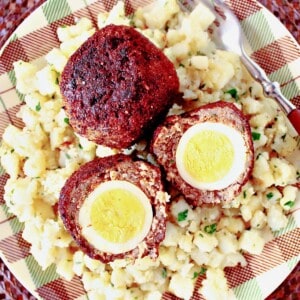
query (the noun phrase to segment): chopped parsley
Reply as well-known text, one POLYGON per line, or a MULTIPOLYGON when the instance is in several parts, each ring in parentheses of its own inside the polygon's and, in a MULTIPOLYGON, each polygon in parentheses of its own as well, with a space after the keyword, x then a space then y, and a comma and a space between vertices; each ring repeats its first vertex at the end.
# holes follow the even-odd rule
POLYGON ((35 107, 36 112, 37 111, 40 111, 41 110, 41 106, 40 101, 35 107))
POLYGON ((288 202, 284 203, 284 206, 287 206, 291 208, 294 206, 295 202, 293 201, 286 201, 288 202))
POLYGON ((129 21, 130 26, 135 27, 135 24, 134 19, 135 15, 133 14, 129 16, 130 22, 129 21))
POLYGON ((267 199, 271 199, 274 195, 272 192, 268 192, 270 193, 266 194, 267 199))
POLYGON ((209 234, 212 234, 216 231, 217 225, 215 222, 214 224, 208 225, 204 227, 204 231, 209 234))
POLYGON ((69 118, 65 117, 67 118, 64 118, 64 122, 69 125, 69 118))
POLYGON ((230 94, 232 98, 233 98, 237 101, 239 98, 238 93, 236 88, 233 88, 224 92, 227 94, 230 94))
POLYGON ((188 215, 188 209, 187 209, 183 211, 178 213, 177 219, 179 223, 180 222, 186 220, 186 219, 188 215))
POLYGON ((257 140, 259 140, 261 136, 261 134, 257 132, 252 132, 252 137, 254 141, 257 140))
POLYGON ((166 268, 163 268, 163 269, 161 274, 163 278, 166 278, 167 276, 167 272, 166 268))
POLYGON ((57 77, 55 82, 58 86, 59 82, 59 79, 57 77))
POLYGON ((243 191, 243 198, 245 199, 247 196, 247 192, 245 191, 243 191))
POLYGON ((82 145, 79 143, 78 146, 80 149, 83 149, 82 145))
POLYGON ((199 275, 204 275, 206 273, 207 269, 203 267, 202 266, 199 272, 194 272, 193 277, 192 279, 196 279, 199 275))

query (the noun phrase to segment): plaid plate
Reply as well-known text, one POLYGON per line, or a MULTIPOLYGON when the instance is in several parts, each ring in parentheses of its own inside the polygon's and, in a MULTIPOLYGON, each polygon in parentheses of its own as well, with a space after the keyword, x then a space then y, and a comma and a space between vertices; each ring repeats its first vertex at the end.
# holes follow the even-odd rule
MULTIPOLYGON (((7 124, 12 123, 17 126, 22 126, 21 122, 15 116, 24 97, 15 90, 15 76, 12 66, 13 62, 20 59, 27 61, 38 60, 54 47, 59 47, 59 42, 56 35, 56 28, 64 24, 69 25, 74 24, 74 19, 86 16, 96 25, 98 12, 111 9, 116 1, 75 0, 49 0, 39 8, 16 30, 0 53, 0 138, 7 124)), ((280 82, 283 94, 300 108, 300 47, 290 34, 276 18, 254 0, 230 0, 228 2, 239 18, 246 37, 247 47, 251 55, 265 70, 271 80, 280 82)), ((261 255, 245 255, 248 262, 247 267, 226 268, 225 272, 230 286, 238 299, 263 299, 275 289, 293 269, 300 259, 300 212, 298 204, 289 216, 289 222, 286 228, 274 234, 273 239, 267 243, 261 255)), ((79 276, 69 282, 59 277, 56 272, 54 264, 43 272, 29 251, 30 245, 22 239, 23 226, 14 216, 9 214, 2 198, 4 184, 8 178, 0 164, 0 255, 13 273, 28 290, 37 297, 50 300, 61 299, 67 300, 80 299, 87 299, 79 276)), ((125 3, 128 12, 152 1, 150 0, 130 0, 125 3)), ((204 277, 200 276, 197 281, 196 288, 200 286, 204 277)), ((165 294, 163 299, 177 299, 169 294, 165 294)), ((196 292, 192 299, 201 299, 196 292)))

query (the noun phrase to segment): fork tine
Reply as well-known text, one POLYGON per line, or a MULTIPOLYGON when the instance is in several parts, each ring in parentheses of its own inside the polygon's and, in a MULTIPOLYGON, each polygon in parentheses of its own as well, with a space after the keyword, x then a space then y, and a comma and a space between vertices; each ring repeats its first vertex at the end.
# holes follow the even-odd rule
POLYGON ((213 0, 214 11, 216 16, 216 20, 219 22, 218 26, 213 28, 213 37, 216 44, 225 50, 231 51, 241 56, 244 51, 243 46, 243 36, 239 20, 228 5, 227 5, 225 1, 221 0, 213 0))
POLYGON ((224 20, 226 19, 230 19, 236 23, 236 25, 239 25, 239 21, 237 17, 231 8, 226 2, 227 1, 219 0, 213 0, 214 4, 215 11, 219 14, 221 13, 221 15, 224 20))

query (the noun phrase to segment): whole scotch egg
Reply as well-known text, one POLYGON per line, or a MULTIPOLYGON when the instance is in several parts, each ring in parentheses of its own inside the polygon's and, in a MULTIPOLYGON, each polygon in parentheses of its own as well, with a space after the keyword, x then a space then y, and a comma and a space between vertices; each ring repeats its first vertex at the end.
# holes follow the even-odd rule
POLYGON ((169 116, 156 130, 152 139, 151 148, 157 159, 158 163, 162 165, 166 172, 168 181, 172 183, 186 198, 191 205, 198 206, 202 203, 218 203, 230 201, 239 193, 251 174, 254 154, 252 136, 248 120, 234 104, 221 101, 208 104, 179 116, 169 116))
POLYGON ((98 158, 81 166, 66 182, 61 192, 58 206, 60 214, 66 228, 70 233, 81 250, 93 258, 105 263, 122 258, 129 258, 134 259, 148 255, 152 258, 156 258, 158 254, 158 246, 165 236, 166 218, 166 203, 168 199, 168 194, 164 192, 160 170, 156 167, 140 160, 134 160, 130 157, 122 154, 102 158, 98 158))
POLYGON ((165 115, 179 95, 179 81, 174 66, 164 53, 139 32, 132 27, 128 26, 110 24, 97 31, 71 56, 62 73, 60 84, 60 88, 63 99, 64 107, 74 131, 90 140, 102 145, 120 149, 129 147, 152 130, 165 115))

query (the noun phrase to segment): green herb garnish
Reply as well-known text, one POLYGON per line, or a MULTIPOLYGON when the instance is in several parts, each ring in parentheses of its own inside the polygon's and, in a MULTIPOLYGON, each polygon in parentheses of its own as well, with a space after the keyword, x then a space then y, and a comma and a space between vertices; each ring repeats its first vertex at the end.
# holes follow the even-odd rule
POLYGON ((274 195, 272 192, 268 192, 270 193, 266 194, 267 199, 271 199, 274 195))
POLYGON ((224 92, 227 94, 230 94, 232 98, 233 98, 237 101, 239 98, 238 93, 236 88, 233 88, 224 92))
POLYGON ((40 101, 35 107, 36 112, 37 111, 40 111, 41 110, 41 106, 40 101))
POLYGON ((129 21, 130 26, 134 27, 135 25, 134 19, 135 15, 133 14, 132 13, 129 17, 130 21, 130 23, 129 21))
POLYGON ((200 275, 204 275, 206 273, 207 269, 203 267, 202 266, 199 272, 194 272, 192 280, 193 279, 194 279, 198 277, 200 275))
POLYGON ((161 274, 163 278, 166 278, 167 276, 167 272, 166 268, 163 268, 163 269, 161 274))
POLYGON ((186 220, 188 213, 188 209, 187 209, 183 211, 178 213, 177 219, 179 223, 180 222, 186 220))
POLYGON ((257 132, 252 132, 252 137, 254 141, 257 140, 259 140, 261 136, 261 134, 257 132))
POLYGON ((284 206, 287 206, 291 208, 294 206, 295 202, 293 201, 286 201, 288 202, 284 203, 284 206))
POLYGON ((208 225, 204 227, 204 231, 209 234, 212 234, 216 231, 217 225, 215 222, 214 224, 208 225))
POLYGON ((64 122, 69 125, 69 118, 64 118, 64 122))

